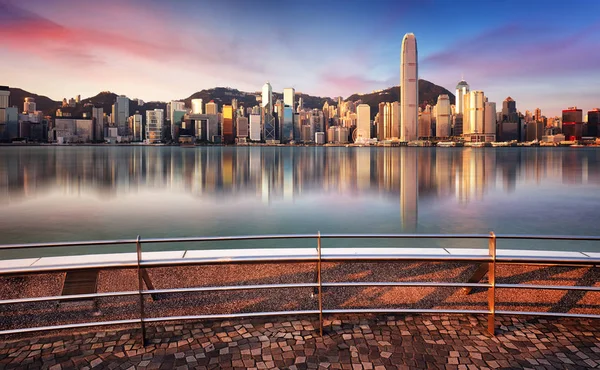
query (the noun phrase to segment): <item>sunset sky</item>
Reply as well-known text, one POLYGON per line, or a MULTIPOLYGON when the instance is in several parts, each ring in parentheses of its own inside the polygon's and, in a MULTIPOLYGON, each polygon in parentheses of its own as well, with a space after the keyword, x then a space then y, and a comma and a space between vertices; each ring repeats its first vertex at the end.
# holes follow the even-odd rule
POLYGON ((115 0, 101 1, 33 0, 0 0, 0 84, 17 87, 58 100, 80 94, 84 98, 108 90, 147 101, 181 99, 205 88, 228 86, 247 91, 257 91, 269 80, 276 92, 290 86, 306 94, 335 97, 368 92, 399 84, 400 46, 404 33, 414 32, 418 44, 420 77, 453 91, 462 74, 473 90, 482 90, 499 105, 509 95, 516 99, 518 110, 541 108, 544 115, 557 115, 563 107, 576 105, 586 111, 600 105, 600 1, 417 0, 409 1, 236 0, 202 1, 115 0))

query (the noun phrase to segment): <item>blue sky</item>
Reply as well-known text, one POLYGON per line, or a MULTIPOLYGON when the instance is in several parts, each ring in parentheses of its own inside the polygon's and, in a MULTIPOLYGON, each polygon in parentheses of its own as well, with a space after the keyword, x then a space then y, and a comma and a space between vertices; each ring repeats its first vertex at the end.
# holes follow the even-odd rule
POLYGON ((489 98, 499 104, 509 95, 516 99, 519 111, 540 107, 545 115, 557 115, 563 107, 576 105, 587 111, 600 105, 600 1, 429 0, 417 1, 358 0, 338 1, 296 0, 171 1, 109 0, 103 2, 55 0, 0 0, 0 55, 4 72, 0 77, 0 84, 19 87, 57 100, 79 94, 85 97, 107 90, 146 100, 166 100, 184 98, 199 90, 216 86, 228 86, 256 92, 268 80, 277 92, 288 86, 315 96, 346 96, 399 85, 400 42, 405 33, 414 32, 418 44, 420 77, 452 90, 463 75, 473 89, 483 90, 489 98))

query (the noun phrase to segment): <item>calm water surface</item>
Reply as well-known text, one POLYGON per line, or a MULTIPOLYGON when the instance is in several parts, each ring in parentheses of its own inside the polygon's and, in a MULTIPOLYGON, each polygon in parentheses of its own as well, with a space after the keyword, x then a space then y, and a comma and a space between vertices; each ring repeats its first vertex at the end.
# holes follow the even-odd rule
MULTIPOLYGON (((99 147, 0 147, 0 243, 130 238, 158 237, 293 233, 402 233, 507 233, 597 235, 600 212, 600 150, 567 148, 373 148, 209 147, 201 148, 113 146, 99 147)), ((376 245, 486 247, 482 241, 327 241, 327 246, 372 246, 376 245)), ((1 252, 3 258, 72 253, 109 252, 133 248, 123 246, 70 249, 1 252)), ((592 243, 514 243, 498 247, 600 251, 600 246, 592 243)), ((314 241, 279 242, 270 244, 244 243, 244 247, 292 245, 314 247, 314 241)), ((185 246, 192 248, 233 247, 227 244, 185 246)), ((143 247, 149 249, 184 247, 162 245, 143 247)))

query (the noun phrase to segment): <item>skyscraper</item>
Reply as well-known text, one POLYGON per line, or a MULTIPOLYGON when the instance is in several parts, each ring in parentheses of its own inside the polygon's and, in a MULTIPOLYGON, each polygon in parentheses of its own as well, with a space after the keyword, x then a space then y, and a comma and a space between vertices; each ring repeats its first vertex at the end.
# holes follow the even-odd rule
POLYGON ((412 141, 417 139, 418 111, 418 56, 416 39, 414 34, 410 33, 405 35, 402 42, 400 76, 401 74, 400 87, 401 123, 401 141, 412 141))
POLYGON ((463 80, 462 80, 457 84, 456 89, 456 114, 463 114, 465 113, 464 108, 464 96, 468 94, 470 90, 467 82, 463 80))
POLYGON ((283 101, 284 105, 286 105, 294 109, 294 104, 295 104, 294 100, 295 90, 294 88, 284 88, 283 95, 283 101))
POLYGON ((484 133, 484 109, 485 99, 484 92, 479 90, 469 92, 469 103, 468 112, 464 113, 469 115, 469 132, 465 126, 463 133, 477 133, 481 134, 484 133))
POLYGON ((218 104, 211 100, 209 103, 206 103, 206 114, 211 115, 217 115, 218 113, 218 104))
POLYGON ((273 116, 273 107, 272 88, 269 82, 268 82, 263 85, 262 92, 261 110, 262 115, 263 131, 263 137, 265 141, 271 141, 276 139, 275 120, 273 116))
POLYGON ((146 143, 157 143, 161 142, 162 136, 162 130, 164 122, 164 111, 161 109, 155 109, 146 111, 146 143))
POLYGON ((450 137, 451 121, 451 112, 449 96, 447 94, 443 94, 438 96, 436 107, 436 130, 435 137, 450 137))
POLYGON ((92 115, 94 131, 94 141, 104 141, 104 116, 103 107, 92 107, 92 115))
POLYGON ((233 122, 234 116, 234 111, 232 105, 223 105, 222 128, 223 138, 226 143, 233 143, 235 140, 234 134, 235 135, 233 122))
POLYGON ((122 95, 116 98, 115 107, 115 112, 114 122, 118 129, 118 135, 123 136, 127 136, 129 133, 128 127, 129 109, 129 100, 126 96, 122 95))
MULTIPOLYGON (((175 117, 175 111, 185 111, 185 103, 178 101, 171 101, 169 108, 170 108, 169 113, 169 118, 171 125, 171 136, 173 140, 177 141, 178 129, 181 125, 181 120, 177 120, 175 117)), ((178 117, 180 116, 182 115, 178 115, 178 117)))
POLYGON ((497 121, 496 119, 497 115, 496 108, 496 102, 485 102, 484 109, 485 114, 484 117, 484 132, 487 137, 493 135, 495 141, 497 121))
POLYGON ((203 114, 203 100, 201 99, 193 99, 191 100, 192 108, 192 114, 203 114))
POLYGON ((26 97, 24 102, 24 106, 23 113, 32 113, 36 111, 36 103, 34 98, 30 97, 26 97))
POLYGON ((356 131, 355 142, 358 142, 370 139, 370 134, 371 130, 370 126, 370 106, 366 104, 360 104, 357 108, 357 120, 356 131))

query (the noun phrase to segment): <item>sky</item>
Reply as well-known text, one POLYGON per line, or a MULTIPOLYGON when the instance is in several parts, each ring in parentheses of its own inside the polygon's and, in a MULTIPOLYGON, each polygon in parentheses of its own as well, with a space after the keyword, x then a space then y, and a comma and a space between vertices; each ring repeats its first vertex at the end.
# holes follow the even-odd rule
POLYGON ((335 97, 368 92, 398 85, 401 42, 405 33, 414 32, 418 45, 419 77, 454 91, 462 76, 473 90, 481 90, 498 105, 509 95, 516 100, 519 111, 542 109, 542 114, 549 116, 559 115, 562 108, 577 106, 585 111, 600 106, 600 1, 592 0, 329 0, 172 0, 106 0, 100 1, 38 0, 0 0, 0 84, 19 88, 57 100, 79 94, 85 99, 102 91, 110 91, 147 101, 183 99, 198 91, 218 86, 237 88, 243 91, 259 91, 268 80, 276 92, 288 86, 310 95, 335 97))

